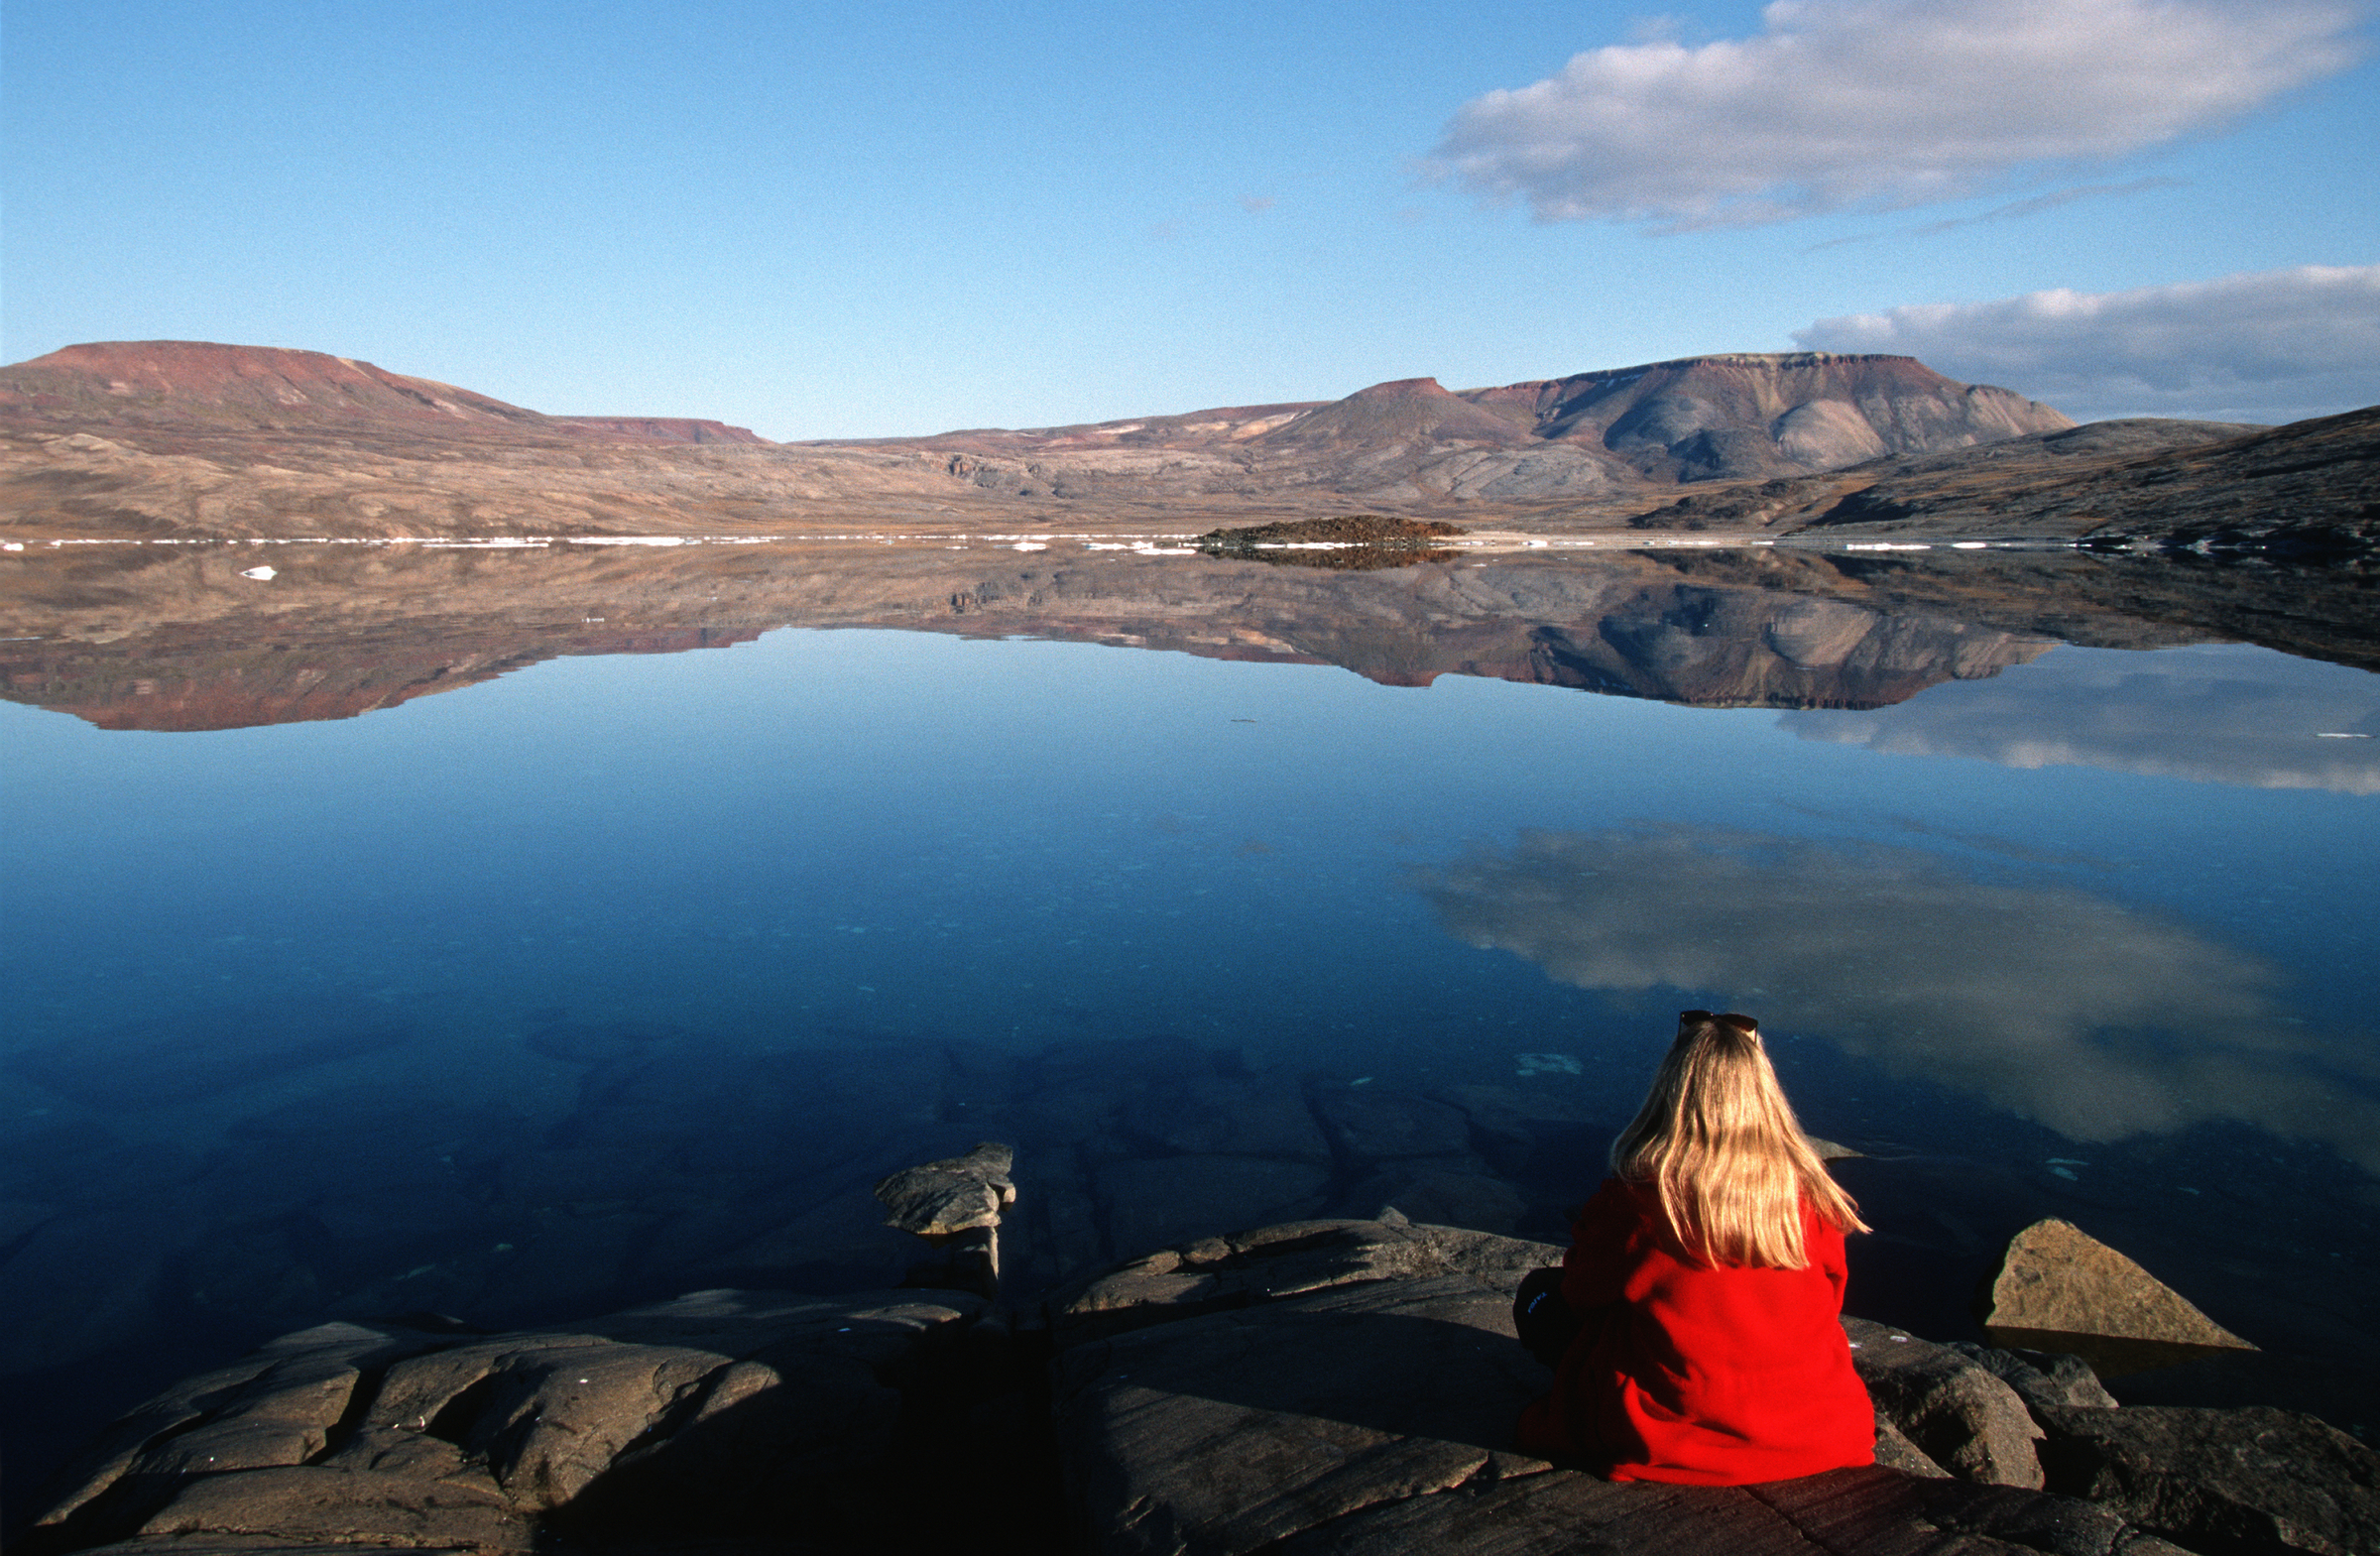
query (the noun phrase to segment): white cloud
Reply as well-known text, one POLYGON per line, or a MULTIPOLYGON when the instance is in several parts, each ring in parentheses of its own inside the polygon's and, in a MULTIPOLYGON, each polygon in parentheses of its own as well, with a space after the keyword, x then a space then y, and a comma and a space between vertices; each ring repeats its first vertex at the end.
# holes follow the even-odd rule
POLYGON ((2356 267, 2308 267, 2102 294, 2056 290, 1978 303, 1920 304, 1817 321, 1792 336, 1805 349, 1911 354, 1952 377, 2007 386, 2084 419, 2136 414, 2281 421, 2380 404, 2380 265, 2356 267))
POLYGON ((2187 928, 2066 885, 1980 881, 1924 850, 1840 844, 1716 829, 1523 833, 1511 849, 1480 848, 1416 882, 1450 933, 1472 945, 1519 954, 1562 983, 1618 993, 1670 990, 1679 1000, 1755 1011, 1774 1031, 1817 1035, 1894 1070, 1977 1094, 2081 1141, 2108 1141, 2229 1118, 2327 1145, 2380 1174, 2380 1068, 2367 1030, 2292 1020, 2273 997, 2274 967, 2187 928))
POLYGON ((1669 229, 1775 222, 1857 206, 1897 208, 1993 190, 2014 172, 2100 164, 2227 124, 2285 91, 2345 67, 2360 55, 2359 7, 2344 0, 1782 0, 1765 8, 1762 35, 1690 47, 1661 37, 1576 55, 1558 75, 1519 89, 1489 92, 1460 108, 1425 168, 1499 197, 1525 197, 1540 220, 1647 221, 1669 229))

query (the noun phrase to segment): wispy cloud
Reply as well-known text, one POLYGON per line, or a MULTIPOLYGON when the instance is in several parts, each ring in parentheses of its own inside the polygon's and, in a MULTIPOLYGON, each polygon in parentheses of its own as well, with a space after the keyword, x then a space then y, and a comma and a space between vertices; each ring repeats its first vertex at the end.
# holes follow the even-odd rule
POLYGON ((2014 219, 2065 206, 2081 200, 2141 192, 2154 189, 2184 186, 2187 180, 2164 177, 2149 177, 2116 183, 2078 185, 2003 204, 1970 217, 1947 219, 1923 224, 1914 229, 1917 236, 1933 235, 1978 224, 2014 219))
POLYGON ((1933 853, 1684 827, 1638 831, 1525 833, 1511 849, 1481 848, 1418 882, 1450 933, 1473 945, 1517 953, 1565 984, 1615 992, 1676 991, 1679 997, 1749 1006, 1782 1031, 1821 1036, 1898 1072, 1976 1093, 2081 1141, 2106 1141, 2225 1118, 2328 1144, 2380 1174, 2380 1074, 2366 1032, 2292 1023, 2273 1000, 2274 968, 2189 929, 2068 886, 1979 882, 1933 853))
POLYGON ((1252 215, 1260 214, 1272 208, 1278 202, 1273 197, 1245 194, 1240 196, 1238 202, 1244 211, 1252 215))
POLYGON ((2147 177, 2121 182, 2073 185, 2000 205, 1971 216, 1933 221, 1900 229, 1897 233, 1868 233, 1828 240, 1811 246, 1805 253, 1875 241, 1885 236, 1929 237, 1975 225, 2016 219, 2089 199, 2117 196, 2188 185, 2188 180, 2165 177, 2147 177))
POLYGON ((1983 302, 1920 304, 1817 321, 1791 337, 1805 349, 1909 354, 1956 378, 2006 385, 2082 419, 2149 415, 2282 421, 2380 403, 2380 265, 2356 267, 2305 267, 2102 294, 2056 290, 1983 302))
POLYGON ((1575 56, 1559 74, 1521 88, 1490 92, 1460 108, 1424 169, 1497 197, 1525 199, 1540 220, 1595 219, 1649 223, 1662 230, 1765 224, 1854 207, 1900 208, 1991 191, 2015 173, 2103 163, 2226 125, 2288 90, 2343 68, 2360 57, 2359 8, 2342 0, 1780 0, 1765 9, 1762 35, 1690 47, 1659 35, 1575 56))

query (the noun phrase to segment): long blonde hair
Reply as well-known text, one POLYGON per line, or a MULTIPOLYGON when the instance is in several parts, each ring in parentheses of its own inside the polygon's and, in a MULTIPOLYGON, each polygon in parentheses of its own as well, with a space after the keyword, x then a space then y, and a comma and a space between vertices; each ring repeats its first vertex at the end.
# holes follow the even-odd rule
POLYGON ((1820 1217, 1844 1232, 1866 1232, 1853 1200, 1834 1182, 1792 1112, 1750 1017, 1692 1011, 1681 1014, 1679 1032, 1641 1109, 1611 1147, 1610 1170, 1625 1181, 1653 1186, 1676 1239, 1694 1256, 1711 1264, 1800 1269, 1807 1266, 1802 1206, 1806 1199, 1820 1217))

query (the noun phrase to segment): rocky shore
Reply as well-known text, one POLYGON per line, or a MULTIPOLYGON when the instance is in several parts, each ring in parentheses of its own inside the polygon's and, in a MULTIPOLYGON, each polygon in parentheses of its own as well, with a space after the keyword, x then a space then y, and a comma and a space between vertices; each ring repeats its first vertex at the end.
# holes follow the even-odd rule
MULTIPOLYGON (((1741 1489, 1615 1484, 1512 1449, 1513 1416, 1551 1377, 1513 1341, 1508 1302, 1523 1275, 1560 1257, 1553 1245, 1379 1215, 1282 1224, 1147 1254, 1031 1304, 1000 1305, 993 1232, 1013 1191, 1007 1148, 990 1145, 880 1184, 890 1219, 939 1246, 911 1281, 961 1275, 976 1291, 912 1286, 829 1297, 721 1288, 562 1327, 491 1335, 427 1315, 305 1329, 167 1390, 113 1425, 60 1476, 59 1497, 18 1547, 24 1554, 414 1550, 489 1552, 824 1551, 949 1548, 1232 1556, 1252 1552, 1450 1550, 2108 1556, 2348 1555, 2380 1548, 2380 1455, 2317 1418, 2277 1409, 2121 1406, 2075 1355, 1928 1341, 1893 1326, 1846 1318, 1846 1337, 1878 1410, 1876 1466, 1741 1489), (953 1240, 990 1257, 952 1259, 953 1240)), ((1998 1282, 2013 1317, 2112 1299, 2110 1328, 2205 1320, 2143 1272, 2060 1223, 2012 1245, 1998 1282)))

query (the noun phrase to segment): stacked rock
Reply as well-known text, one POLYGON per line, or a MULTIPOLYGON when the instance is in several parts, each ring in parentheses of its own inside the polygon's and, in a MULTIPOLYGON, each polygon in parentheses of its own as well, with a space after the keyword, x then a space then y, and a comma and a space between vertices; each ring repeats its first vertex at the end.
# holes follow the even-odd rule
POLYGON ((874 1194, 887 1210, 886 1225, 919 1236, 937 1249, 936 1257, 913 1265, 903 1279, 903 1286, 966 1291, 997 1299, 1000 1281, 998 1230, 1002 1212, 1015 1201, 1012 1147, 985 1141, 963 1155, 914 1166, 887 1176, 875 1185, 874 1194))

